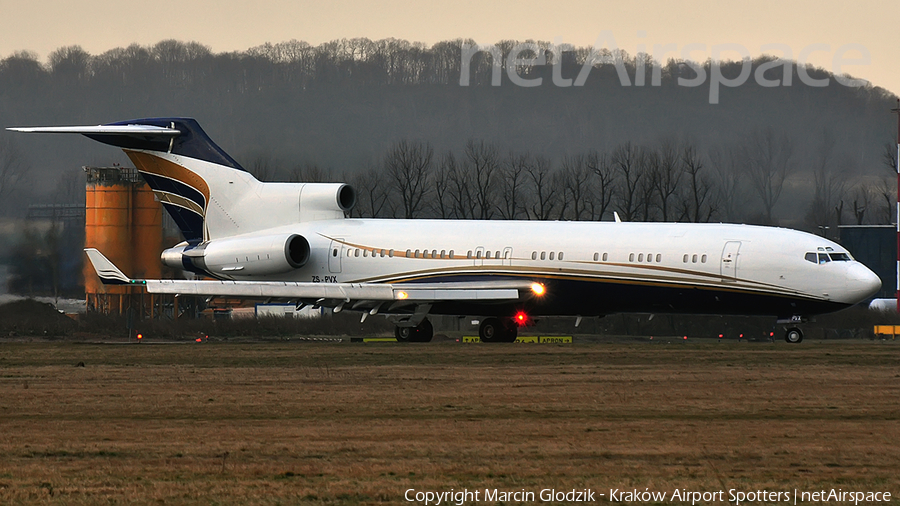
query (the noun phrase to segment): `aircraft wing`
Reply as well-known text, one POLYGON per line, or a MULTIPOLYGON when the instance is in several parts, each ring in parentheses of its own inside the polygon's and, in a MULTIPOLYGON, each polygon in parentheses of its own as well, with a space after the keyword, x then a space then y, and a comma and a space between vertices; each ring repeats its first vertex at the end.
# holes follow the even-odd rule
POLYGON ((319 306, 336 307, 351 303, 350 308, 355 309, 379 306, 385 302, 392 301, 391 307, 446 301, 493 301, 516 300, 543 292, 543 286, 527 280, 489 281, 485 282, 417 283, 323 283, 276 281, 164 280, 135 280, 128 277, 96 249, 84 249, 100 279, 107 284, 133 284, 145 286, 149 293, 288 299, 312 303, 319 306))

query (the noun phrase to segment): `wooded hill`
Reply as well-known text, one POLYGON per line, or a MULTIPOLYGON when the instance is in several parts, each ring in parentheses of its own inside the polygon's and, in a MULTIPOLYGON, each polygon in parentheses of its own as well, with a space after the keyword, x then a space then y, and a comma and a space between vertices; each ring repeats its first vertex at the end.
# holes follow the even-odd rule
MULTIPOLYGON (((889 221, 893 197, 888 145, 896 138, 895 96, 882 88, 842 86, 823 69, 807 69, 812 78, 830 80, 828 87, 803 85, 795 64, 790 65, 791 86, 762 87, 751 78, 742 86, 721 89, 718 104, 709 104, 709 86, 684 87, 677 80, 696 76, 688 62, 661 62, 659 86, 650 85, 653 62, 618 52, 632 85, 623 87, 614 65, 595 65, 583 86, 559 87, 552 83, 553 64, 559 62, 562 77, 575 78, 592 52, 586 47, 553 52, 548 43, 536 43, 547 56, 546 65, 519 65, 519 74, 527 78, 544 77, 542 85, 529 88, 513 85, 504 71, 499 86, 492 86, 492 58, 485 52, 472 57, 470 85, 460 86, 463 40, 445 41, 431 46, 399 40, 350 39, 313 46, 297 41, 255 47, 242 52, 216 53, 196 42, 163 41, 151 47, 133 45, 92 56, 76 46, 57 49, 44 64, 34 54, 18 53, 0 61, 0 125, 96 124, 149 116, 187 116, 197 118, 213 139, 251 171, 268 180, 346 180, 356 183, 362 197, 356 214, 382 216, 549 219, 609 219, 614 211, 632 220, 773 222, 808 229, 845 223, 889 221), (647 85, 634 86, 638 66, 645 65, 647 85)), ((128 162, 120 153, 81 138, 3 135, 0 139, 0 164, 31 168, 25 177, 0 179, 5 213, 19 213, 26 202, 78 199, 79 166, 128 162)), ((725 62, 721 72, 729 77, 740 73, 741 62, 725 62)), ((784 79, 784 66, 776 66, 764 74, 771 79, 784 79)), ((752 62, 753 70, 773 59, 761 56, 752 62)), ((515 41, 497 43, 505 57, 515 41)), ((693 65, 709 73, 711 61, 693 65)))

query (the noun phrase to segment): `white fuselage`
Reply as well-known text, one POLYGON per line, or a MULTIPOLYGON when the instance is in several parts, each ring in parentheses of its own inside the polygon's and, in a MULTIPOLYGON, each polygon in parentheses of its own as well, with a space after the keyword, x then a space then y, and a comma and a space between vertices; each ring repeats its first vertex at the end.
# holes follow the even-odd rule
MULTIPOLYGON (((785 317, 814 314, 852 305, 873 295, 880 287, 880 281, 868 268, 850 258, 846 249, 821 237, 788 229, 726 224, 631 223, 598 222, 426 220, 337 219, 309 222, 263 230, 246 237, 288 232, 303 235, 310 243, 310 259, 303 267, 283 276, 243 277, 234 269, 234 280, 273 280, 330 283, 430 282, 515 277, 522 277, 546 283, 551 297, 544 309, 555 314, 603 314, 620 311, 673 312, 743 314, 769 314, 785 317), (819 254, 849 259, 842 261, 818 261, 819 254), (815 262, 806 259, 809 252, 817 258, 815 262)), ((237 267, 251 259, 235 258, 237 267)))

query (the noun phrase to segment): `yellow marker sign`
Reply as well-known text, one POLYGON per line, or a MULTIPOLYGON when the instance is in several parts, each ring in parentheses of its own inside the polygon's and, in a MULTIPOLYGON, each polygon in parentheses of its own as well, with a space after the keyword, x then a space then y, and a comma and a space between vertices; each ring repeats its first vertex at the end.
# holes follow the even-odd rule
MULTIPOLYGON (((572 336, 521 336, 516 339, 515 343, 533 343, 556 344, 571 344, 573 340, 572 336)), ((481 342, 480 338, 477 336, 462 336, 462 343, 474 343, 481 342)))
POLYGON ((570 344, 573 342, 573 338, 570 336, 542 336, 538 339, 540 343, 551 343, 555 344, 560 343, 570 344))
POLYGON ((895 336, 900 334, 900 325, 878 325, 874 327, 874 334, 890 335, 895 336))

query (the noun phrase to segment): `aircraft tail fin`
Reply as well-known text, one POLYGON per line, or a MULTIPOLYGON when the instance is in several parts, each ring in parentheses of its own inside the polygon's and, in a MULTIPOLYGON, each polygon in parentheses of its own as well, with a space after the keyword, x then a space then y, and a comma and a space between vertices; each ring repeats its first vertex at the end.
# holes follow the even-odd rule
POLYGON ((339 183, 276 183, 260 182, 210 139, 195 119, 187 118, 146 118, 93 126, 8 128, 14 131, 30 133, 78 133, 97 141, 122 148, 181 231, 186 241, 192 245, 215 239, 252 233, 261 229, 289 225, 305 221, 343 218, 356 202, 356 194, 350 186, 339 183))
POLYGON ((7 130, 28 133, 77 133, 102 143, 122 148, 175 222, 188 242, 195 245, 214 236, 235 235, 241 233, 240 222, 228 214, 227 205, 237 202, 252 192, 260 183, 236 161, 212 141, 195 120, 190 118, 145 118, 93 126, 39 127, 14 127, 7 130), (220 205, 209 205, 214 195, 220 205), (214 232, 210 233, 208 220, 212 220, 214 232))

